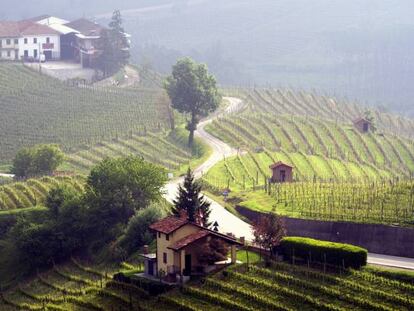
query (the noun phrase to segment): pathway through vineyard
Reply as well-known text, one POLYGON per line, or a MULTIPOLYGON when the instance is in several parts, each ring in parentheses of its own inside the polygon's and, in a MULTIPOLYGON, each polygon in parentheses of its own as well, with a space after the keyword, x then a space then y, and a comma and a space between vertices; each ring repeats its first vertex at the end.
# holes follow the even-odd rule
MULTIPOLYGON (((224 98, 230 103, 226 109, 220 113, 209 118, 199 123, 195 136, 205 141, 212 149, 212 154, 207 161, 202 164, 194 170, 195 177, 199 178, 217 163, 224 158, 237 154, 237 150, 233 148, 217 138, 211 135, 205 131, 205 126, 210 123, 222 114, 230 114, 235 113, 243 109, 243 100, 231 97, 224 98)), ((211 203, 211 208, 210 221, 217 221, 219 225, 219 231, 225 233, 230 232, 234 233, 237 237, 244 237, 251 242, 254 239, 251 226, 227 210, 221 205, 208 197, 208 199, 211 203)), ((368 258, 368 263, 378 265, 414 270, 414 259, 376 254, 369 253, 368 258)), ((170 203, 174 200, 177 194, 178 185, 183 182, 183 177, 172 180, 165 187, 165 197, 170 203)))

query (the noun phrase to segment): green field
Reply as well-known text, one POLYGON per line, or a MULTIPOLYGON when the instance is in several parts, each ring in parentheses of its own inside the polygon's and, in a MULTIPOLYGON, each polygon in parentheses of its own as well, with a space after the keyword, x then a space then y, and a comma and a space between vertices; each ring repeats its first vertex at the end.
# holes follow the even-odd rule
POLYGON ((0 63, 0 161, 5 162, 9 161, 20 148, 40 143, 57 143, 67 152, 103 141, 131 135, 141 135, 147 132, 158 132, 171 128, 173 115, 169 105, 169 101, 164 92, 158 87, 153 87, 147 78, 143 80, 144 86, 135 88, 125 89, 90 87, 75 87, 35 72, 18 64, 6 63, 0 63))

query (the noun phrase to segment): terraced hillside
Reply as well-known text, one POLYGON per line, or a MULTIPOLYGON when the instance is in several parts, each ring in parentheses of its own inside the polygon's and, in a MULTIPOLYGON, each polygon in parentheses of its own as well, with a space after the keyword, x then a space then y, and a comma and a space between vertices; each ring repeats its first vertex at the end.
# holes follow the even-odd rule
POLYGON ((52 177, 46 176, 39 179, 30 179, 23 182, 18 182, 7 184, 0 186, 0 211, 28 208, 43 204, 46 197, 50 189, 60 184, 68 184, 81 191, 83 190, 83 179, 80 177, 52 177))
MULTIPOLYGON (((394 276, 397 272, 388 274, 381 270, 366 268, 360 271, 351 271, 339 273, 324 273, 319 270, 283 263, 273 263, 271 267, 265 269, 260 263, 251 265, 247 272, 246 265, 234 266, 226 269, 226 274, 221 273, 208 277, 203 283, 196 282, 186 285, 180 290, 176 289, 157 297, 152 297, 142 288, 113 281, 110 276, 121 267, 102 269, 81 264, 76 260, 72 259, 69 263, 55 267, 48 272, 40 273, 30 281, 6 292, 0 298, 0 309, 5 311, 18 309, 39 310, 103 310, 107 311, 118 310, 189 310, 194 311, 223 310, 237 310, 241 311, 258 310, 331 310, 335 311, 346 310, 412 310, 414 303, 413 296, 406 294, 414 290, 410 280, 399 280, 394 276)), ((134 273, 140 272, 140 268, 129 263, 123 263, 123 267, 134 273)))
POLYGON ((317 270, 309 269, 284 263, 274 263, 271 268, 264 268, 260 266, 253 266, 247 271, 245 266, 232 267, 228 269, 226 275, 220 274, 208 278, 203 285, 185 287, 180 294, 173 294, 165 296, 164 301, 176 304, 176 309, 195 310, 240 310, 244 311, 255 310, 391 310, 412 310, 414 303, 413 297, 406 294, 414 289, 412 284, 392 279, 381 275, 375 270, 352 271, 344 275, 323 273, 317 270))
POLYGON ((82 88, 71 86, 54 79, 39 74, 18 64, 0 63, 0 161, 10 160, 19 148, 40 143, 59 143, 67 152, 82 145, 88 145, 131 133, 137 134, 147 131, 158 131, 171 128, 172 115, 166 95, 158 88, 142 88, 125 89, 88 87, 82 88))
POLYGON ((245 100, 251 110, 268 114, 301 116, 314 117, 325 120, 330 120, 338 123, 351 123, 356 119, 363 116, 365 111, 369 109, 376 121, 376 124, 380 132, 391 133, 410 138, 414 138, 414 120, 386 112, 381 112, 374 108, 369 108, 360 103, 312 93, 300 91, 294 91, 287 89, 235 89, 226 91, 245 100))

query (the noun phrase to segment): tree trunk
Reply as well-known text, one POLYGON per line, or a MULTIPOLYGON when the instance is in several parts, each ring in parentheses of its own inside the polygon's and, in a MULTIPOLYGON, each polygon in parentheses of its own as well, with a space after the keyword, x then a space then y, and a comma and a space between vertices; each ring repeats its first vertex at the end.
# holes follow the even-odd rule
POLYGON ((189 136, 188 145, 191 150, 193 149, 194 141, 194 133, 197 128, 197 120, 195 112, 193 111, 191 114, 191 120, 189 124, 188 129, 190 133, 189 136))
POLYGON ((188 145, 190 149, 193 149, 194 139, 194 130, 191 128, 189 129, 190 131, 188 142, 188 145))

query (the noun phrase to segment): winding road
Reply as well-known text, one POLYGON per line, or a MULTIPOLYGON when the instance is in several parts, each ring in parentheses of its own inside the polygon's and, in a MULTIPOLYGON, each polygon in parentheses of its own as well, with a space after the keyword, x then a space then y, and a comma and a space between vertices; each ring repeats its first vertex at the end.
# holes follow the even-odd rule
MULTIPOLYGON (((213 150, 212 154, 207 161, 202 164, 194 170, 195 177, 199 178, 217 163, 224 158, 237 154, 236 150, 222 141, 206 132, 204 127, 214 120, 221 114, 231 114, 240 111, 243 107, 243 103, 241 99, 230 97, 224 98, 231 104, 221 113, 203 121, 199 124, 195 135, 206 142, 213 150)), ((253 233, 250 225, 228 211, 221 205, 208 197, 208 199, 211 203, 211 210, 210 219, 212 222, 217 221, 219 225, 219 231, 224 233, 231 232, 238 237, 245 237, 246 240, 253 241, 253 233)), ((369 253, 368 258, 368 263, 371 264, 406 269, 414 270, 414 259, 369 253)), ((165 186, 165 197, 168 201, 172 202, 175 198, 177 194, 178 185, 183 182, 183 177, 172 180, 165 186)))

